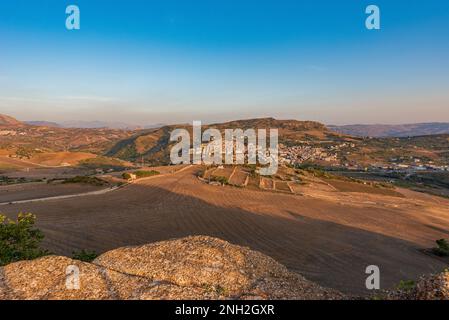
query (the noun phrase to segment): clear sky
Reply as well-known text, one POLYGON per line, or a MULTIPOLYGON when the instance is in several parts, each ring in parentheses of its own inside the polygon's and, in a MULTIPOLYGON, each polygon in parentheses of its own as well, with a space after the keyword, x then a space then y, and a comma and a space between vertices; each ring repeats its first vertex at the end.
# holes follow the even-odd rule
POLYGON ((0 2, 0 112, 25 120, 93 120, 120 121, 136 124, 190 122, 197 119, 206 122, 265 116, 313 120, 331 124, 372 123, 401 123, 439 121, 449 121, 449 0, 332 0, 327 1, 245 0, 68 0, 15 0, 0 2), (70 4, 77 4, 81 11, 81 30, 69 31, 65 28, 65 7, 70 4), (381 30, 366 30, 365 25, 365 7, 370 4, 379 5, 381 12, 381 30))

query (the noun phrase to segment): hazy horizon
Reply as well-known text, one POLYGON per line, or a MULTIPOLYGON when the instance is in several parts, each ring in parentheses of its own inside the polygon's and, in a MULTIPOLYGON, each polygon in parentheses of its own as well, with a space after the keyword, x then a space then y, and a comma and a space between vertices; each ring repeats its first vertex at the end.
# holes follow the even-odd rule
MULTIPOLYGON (((139 127, 161 125, 185 124, 192 123, 193 120, 189 121, 171 122, 148 122, 142 121, 138 123, 137 122, 119 121, 110 121, 102 119, 72 119, 64 120, 34 119, 20 118, 10 114, 2 114, 4 115, 11 116, 22 122, 48 122, 69 127, 78 123, 89 124, 102 123, 110 125, 123 125, 139 127)), ((381 126, 385 125, 385 126, 425 124, 439 124, 437 123, 445 124, 449 123, 449 121, 434 121, 412 122, 384 123, 344 123, 340 124, 336 123, 327 123, 316 120, 310 119, 287 118, 268 116, 261 116, 259 117, 229 118, 224 118, 221 120, 204 121, 200 119, 194 119, 195 121, 199 120, 204 124, 210 124, 228 122, 232 121, 253 119, 274 118, 277 120, 286 120, 309 121, 315 121, 320 122, 328 126, 355 126, 360 125, 381 126)))
POLYGON ((138 125, 189 123, 196 119, 208 123, 240 119, 268 117, 318 121, 329 125, 362 124, 395 124, 449 122, 449 1, 375 1, 381 10, 381 30, 367 30, 364 25, 366 17, 365 9, 372 1, 347 1, 343 3, 284 1, 231 1, 218 3, 204 0, 189 3, 173 0, 161 2, 129 1, 75 1, 81 11, 81 30, 69 31, 65 29, 65 2, 20 0, 0 3, 0 37, 2 44, 0 64, 0 112, 27 121, 96 121, 121 122, 138 125))

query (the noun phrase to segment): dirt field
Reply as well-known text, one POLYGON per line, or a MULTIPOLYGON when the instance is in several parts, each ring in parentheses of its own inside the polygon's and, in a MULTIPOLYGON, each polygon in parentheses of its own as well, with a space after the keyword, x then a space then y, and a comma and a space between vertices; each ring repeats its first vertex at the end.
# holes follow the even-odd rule
POLYGON ((96 157, 96 155, 89 153, 75 152, 77 153, 71 152, 57 152, 55 153, 39 153, 34 155, 29 161, 30 162, 38 164, 45 166, 55 166, 70 165, 74 165, 78 164, 81 160, 91 159, 96 157))
POLYGON ((435 239, 449 238, 449 200, 402 190, 404 198, 362 193, 342 193, 334 191, 314 190, 312 184, 305 196, 227 187, 216 187, 201 182, 194 175, 195 167, 173 175, 158 177, 131 185, 125 188, 102 195, 44 202, 5 206, 2 211, 13 218, 18 212, 34 212, 38 217, 38 225, 46 234, 45 245, 55 253, 69 255, 73 250, 92 249, 101 252, 122 246, 139 244, 191 235, 206 235, 215 236, 265 253, 313 281, 354 294, 365 294, 366 266, 375 264, 380 267, 382 288, 392 287, 401 280, 415 279, 422 274, 442 270, 447 266, 439 260, 421 253, 419 249, 431 247, 435 239))
POLYGON ((395 191, 394 189, 378 188, 362 184, 363 183, 358 183, 343 181, 332 179, 325 179, 325 181, 341 192, 351 192, 368 193, 384 195, 389 196, 393 196, 402 197, 401 193, 395 191))
POLYGON ((37 167, 37 165, 23 162, 20 159, 10 158, 6 156, 0 156, 0 171, 2 170, 6 171, 17 170, 28 168, 32 168, 37 167))
POLYGON ((96 155, 87 153, 60 152, 56 153, 40 153, 36 154, 30 159, 25 159, 11 158, 5 155, 0 155, 0 170, 12 170, 36 168, 43 167, 41 168, 50 167, 68 166, 78 164, 81 160, 91 159, 96 157, 96 155))
POLYGON ((274 186, 274 183, 272 179, 262 178, 260 180, 260 184, 261 188, 269 190, 273 190, 274 186))
POLYGON ((36 183, 27 183, 23 184, 6 186, 0 186, 0 203, 23 200, 43 198, 57 196, 73 194, 83 193, 102 189, 106 187, 100 187, 83 184, 58 184, 36 183))
POLYGON ((289 187, 287 182, 281 181, 276 181, 275 183, 275 187, 277 191, 288 192, 290 193, 291 191, 289 187))
POLYGON ((211 176, 214 177, 224 177, 228 179, 230 179, 229 178, 233 172, 234 168, 232 167, 226 167, 222 168, 218 168, 212 171, 211 176))
POLYGON ((93 174, 95 171, 84 168, 72 167, 49 168, 35 167, 35 168, 16 170, 7 172, 6 176, 13 178, 20 178, 22 177, 28 179, 44 179, 67 178, 82 175, 93 174))
POLYGON ((244 186, 248 176, 248 173, 245 172, 237 168, 235 172, 229 181, 230 184, 240 186, 244 186))

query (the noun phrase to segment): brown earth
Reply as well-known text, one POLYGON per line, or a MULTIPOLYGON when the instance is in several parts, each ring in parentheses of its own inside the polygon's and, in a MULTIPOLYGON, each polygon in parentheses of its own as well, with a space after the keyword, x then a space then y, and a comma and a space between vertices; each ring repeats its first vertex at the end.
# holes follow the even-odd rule
POLYGON ((195 178, 196 166, 176 174, 152 178, 103 195, 8 206, 2 209, 11 218, 21 211, 35 213, 38 218, 38 225, 46 234, 45 246, 57 254, 69 255, 73 250, 90 249, 102 252, 125 245, 135 245, 192 235, 209 235, 257 250, 272 257, 294 271, 321 285, 354 294, 365 294, 366 267, 373 264, 378 265, 381 271, 381 288, 393 288, 400 280, 417 278, 423 274, 442 271, 447 265, 439 260, 422 253, 420 249, 432 247, 435 239, 447 238, 449 234, 449 200, 400 189, 403 198, 374 194, 353 192, 349 193, 314 188, 314 184, 301 187, 303 196, 238 188, 210 186, 195 178))
POLYGON ((13 117, 1 114, 0 115, 0 126, 20 126, 24 124, 13 117))
POLYGON ((284 181, 277 181, 276 180, 275 185, 277 191, 287 192, 291 192, 291 188, 290 190, 288 183, 284 181))
POLYGON ((28 161, 42 165, 49 166, 60 166, 66 164, 71 165, 75 165, 84 160, 95 158, 98 156, 90 153, 76 152, 54 152, 50 153, 37 153, 28 161))
POLYGON ((237 169, 236 170, 229 181, 230 184, 240 186, 245 186, 248 176, 248 173, 244 171, 237 169))
POLYGON ((7 171, 22 169, 44 167, 54 167, 74 165, 80 164, 79 163, 84 160, 91 159, 98 157, 95 155, 90 153, 76 152, 50 152, 48 153, 38 153, 34 154, 31 158, 27 159, 12 158, 7 156, 0 156, 0 169, 9 170, 7 171))
POLYGON ((384 188, 365 185, 361 182, 359 183, 344 181, 333 179, 324 179, 324 181, 332 186, 341 192, 351 192, 364 193, 377 194, 389 196, 404 197, 401 193, 396 191, 393 189, 384 188))
POLYGON ((212 171, 211 174, 212 177, 224 177, 229 180, 230 177, 234 170, 234 168, 232 167, 225 167, 223 168, 218 168, 212 171))
POLYGON ((19 159, 14 158, 10 158, 6 156, 0 156, 0 170, 10 171, 13 170, 18 170, 28 168, 34 168, 39 166, 37 164, 27 163, 19 159))
POLYGON ((96 186, 85 184, 78 184, 74 183, 66 184, 48 184, 44 182, 42 183, 28 183, 5 186, 0 186, 0 204, 15 201, 35 199, 50 197, 67 195, 84 193, 97 190, 104 189, 104 186, 96 186))
POLYGON ((9 171, 5 174, 9 177, 14 178, 37 179, 50 179, 67 178, 71 177, 88 175, 94 173, 93 171, 86 168, 78 167, 31 167, 31 168, 9 171))

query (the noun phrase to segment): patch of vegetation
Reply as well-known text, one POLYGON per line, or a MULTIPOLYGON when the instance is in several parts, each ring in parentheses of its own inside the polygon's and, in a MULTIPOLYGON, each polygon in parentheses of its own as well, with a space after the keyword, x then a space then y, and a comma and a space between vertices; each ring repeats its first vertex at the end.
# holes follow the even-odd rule
POLYGON ((98 254, 94 251, 88 250, 84 250, 84 249, 79 251, 75 251, 72 253, 72 257, 73 259, 85 262, 89 262, 89 263, 96 259, 98 256, 98 254))
POLYGON ((250 176, 254 178, 255 176, 256 178, 258 174, 257 173, 257 166, 254 164, 247 164, 243 166, 247 168, 250 170, 250 176))
POLYGON ((411 280, 401 280, 399 284, 397 285, 397 289, 402 291, 409 292, 413 290, 414 289, 416 285, 415 281, 411 280))
POLYGON ((141 178, 149 177, 153 176, 158 175, 161 173, 155 170, 152 170, 148 171, 138 170, 140 171, 135 171, 134 173, 138 179, 141 178))
POLYGON ((310 173, 315 177, 320 178, 324 178, 331 179, 335 176, 329 174, 323 170, 315 168, 307 168, 306 171, 310 173))
POLYGON ((92 185, 95 186, 104 186, 108 184, 107 182, 96 177, 82 176, 76 176, 76 177, 64 179, 63 184, 79 183, 92 185))
POLYGON ((30 182, 39 182, 39 180, 37 179, 32 180, 28 181, 27 179, 23 177, 17 178, 12 178, 5 176, 0 176, 0 185, 4 185, 19 184, 30 182))
POLYGON ((214 285, 206 284, 202 284, 201 287, 208 292, 213 293, 215 293, 221 296, 227 296, 229 295, 229 291, 227 289, 220 285, 214 285))
POLYGON ((128 180, 132 178, 132 175, 135 175, 135 178, 138 179, 159 175, 160 173, 159 171, 153 170, 148 171, 142 170, 137 170, 139 171, 131 172, 132 173, 127 172, 122 174, 122 178, 126 180, 128 180))
POLYGON ((27 158, 25 159, 30 159, 33 155, 33 151, 27 148, 23 147, 19 147, 16 152, 17 157, 19 157, 20 159, 27 158))
POLYGON ((125 172, 125 173, 122 174, 122 178, 126 180, 130 180, 132 178, 130 173, 125 172))
POLYGON ((433 253, 437 255, 442 257, 446 257, 449 256, 449 242, 445 239, 438 239, 440 240, 436 240, 437 247, 436 247, 432 249, 433 253))
POLYGON ((34 215, 30 213, 24 214, 20 213, 15 221, 8 218, 6 216, 0 215, 0 266, 23 260, 31 260, 49 254, 47 251, 40 248, 41 243, 44 238, 43 232, 34 227, 36 219, 34 215))
POLYGON ((98 157, 84 160, 79 163, 80 166, 90 169, 96 169, 109 170, 118 171, 123 170, 127 168, 121 160, 116 159, 107 157, 99 156, 98 157))
POLYGON ((201 169, 199 170, 195 173, 196 177, 204 178, 204 177, 206 173, 206 169, 201 169))
POLYGON ((228 178, 221 176, 211 176, 210 179, 210 181, 213 181, 221 183, 223 185, 228 185, 229 183, 229 182, 228 178))

